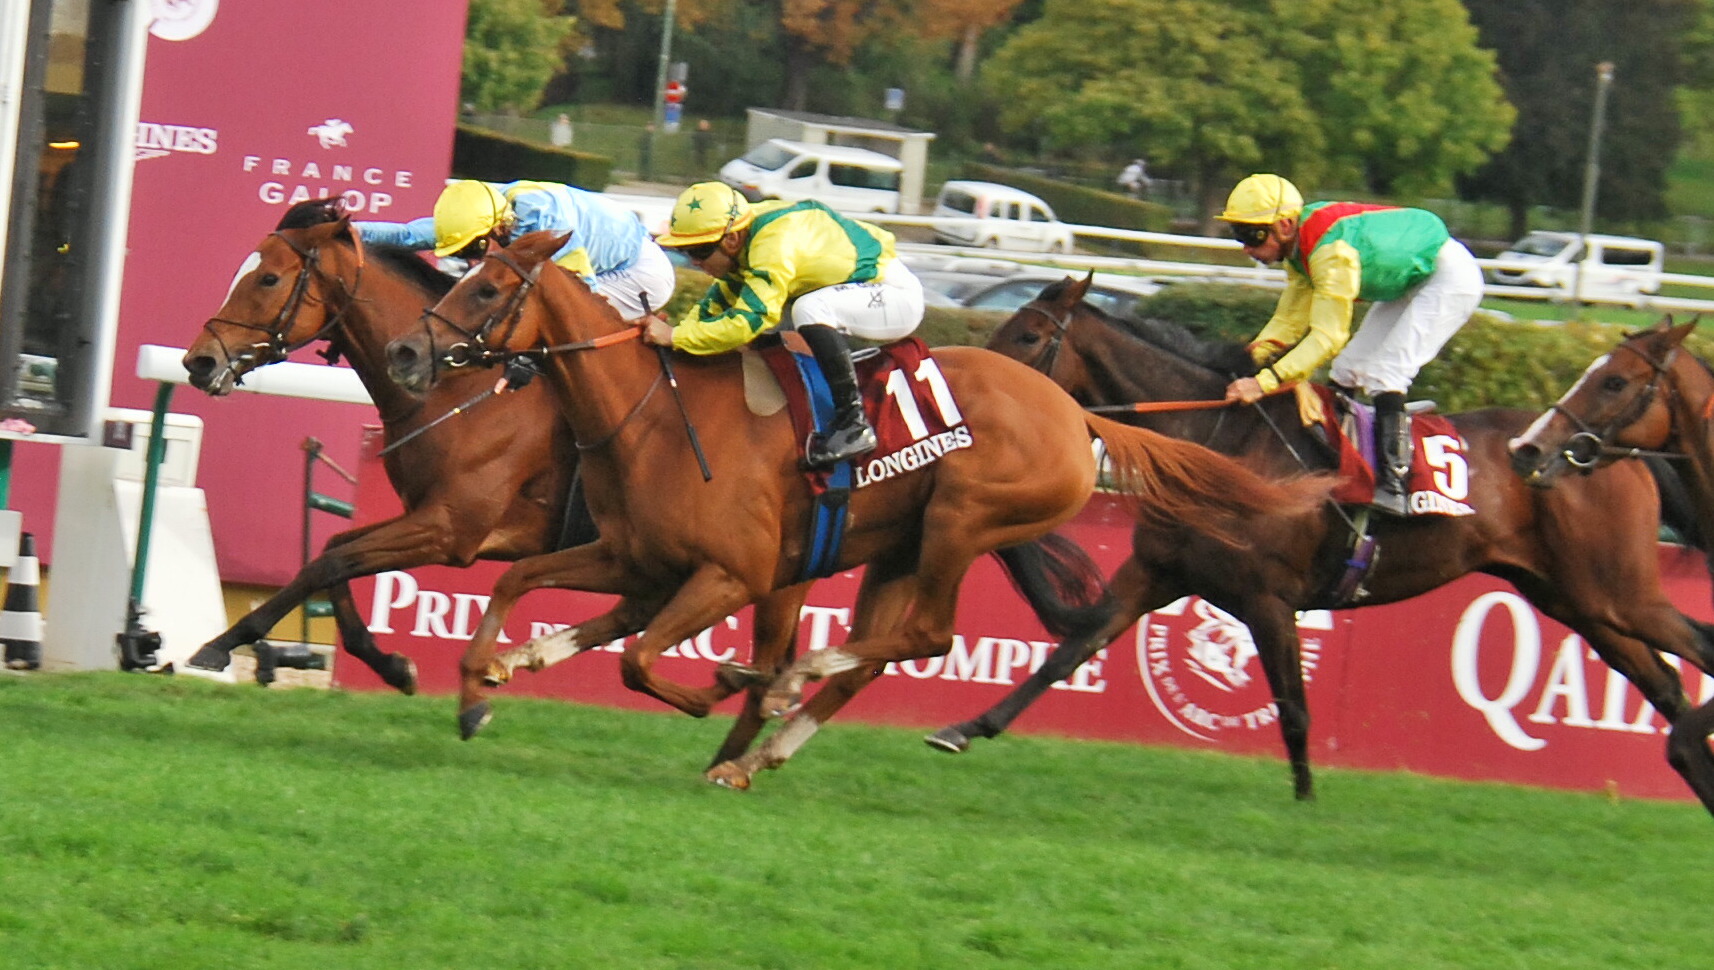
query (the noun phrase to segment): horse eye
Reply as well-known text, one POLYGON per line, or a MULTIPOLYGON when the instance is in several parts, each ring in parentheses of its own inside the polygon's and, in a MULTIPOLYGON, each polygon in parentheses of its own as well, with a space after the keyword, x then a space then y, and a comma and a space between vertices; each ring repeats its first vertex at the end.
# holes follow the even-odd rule
POLYGON ((1026 331, 1018 337, 1019 343, 1026 345, 1033 345, 1041 342, 1042 338, 1040 334, 1034 331, 1026 331))
POLYGON ((1611 393, 1617 393, 1625 390, 1629 383, 1627 379, 1617 375, 1610 375, 1603 382, 1602 386, 1604 391, 1611 393))
POLYGON ((266 287, 271 287, 277 284, 280 279, 278 275, 273 273, 264 273, 258 278, 259 285, 266 287))
POLYGON ((483 300, 494 300, 499 294, 499 290, 493 283, 483 282, 477 289, 477 297, 483 300))

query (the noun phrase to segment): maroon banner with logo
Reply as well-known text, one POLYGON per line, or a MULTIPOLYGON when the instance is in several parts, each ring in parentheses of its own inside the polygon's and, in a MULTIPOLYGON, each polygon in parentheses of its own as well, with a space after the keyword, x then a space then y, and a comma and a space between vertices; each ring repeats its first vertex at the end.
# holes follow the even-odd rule
MULTIPOLYGON (((134 376, 139 345, 186 346, 219 307, 237 268, 292 202, 340 194, 359 218, 404 220, 428 214, 448 172, 456 113, 466 4, 461 0, 421 4, 300 0, 291 4, 178 0, 153 5, 156 16, 148 43, 125 274, 111 400, 118 407, 153 408, 156 387, 134 376)), ((206 490, 222 576, 232 580, 283 583, 297 570, 304 438, 319 437, 330 456, 350 468, 363 424, 375 420, 369 407, 239 394, 215 402, 186 387, 175 392, 172 410, 205 418, 199 484, 206 490)), ((58 455, 44 446, 23 446, 13 496, 47 549, 58 455)), ((317 525, 323 535, 345 525, 335 520, 317 525)), ((296 358, 316 362, 308 349, 296 358)))
MULTIPOLYGON (((1408 770, 1441 776, 1679 799, 1692 797, 1664 760, 1664 723, 1629 685, 1596 658, 1581 638, 1538 613, 1507 583, 1477 575, 1408 602, 1359 610, 1305 613, 1299 623, 1312 724, 1312 759, 1319 765, 1408 770)), ((1174 745, 1277 757, 1283 752, 1269 690, 1247 630, 1228 615, 1194 597, 1148 615, 1070 680, 1047 694, 1013 726, 1019 732, 1174 745)), ((969 719, 994 704, 1041 663, 1054 644, 990 559, 983 559, 963 587, 953 649, 944 657, 894 665, 840 714, 841 718, 926 728, 969 719)), ((505 565, 481 562, 468 570, 440 567, 385 574, 353 584, 358 603, 381 646, 415 658, 426 692, 456 691, 458 660, 505 565)), ((553 697, 637 709, 662 710, 662 705, 619 684, 616 642, 538 673, 521 672, 499 693, 553 697)), ((719 660, 749 658, 749 610, 670 650, 656 669, 687 683, 708 683, 719 660)), ((611 606, 612 597, 543 589, 523 598, 504 631, 509 645, 592 617, 611 606)), ((815 584, 801 617, 800 649, 815 649, 845 641, 860 573, 848 571, 815 584)), ((1131 523, 1119 503, 1099 495, 1064 531, 1110 572, 1128 555, 1131 523)), ((1664 544, 1660 556, 1670 596, 1689 615, 1709 619, 1710 582, 1698 555, 1664 544)), ((377 461, 365 460, 358 492, 362 520, 385 518, 399 509, 377 461)), ((384 689, 365 667, 342 657, 334 666, 338 683, 357 689, 384 689)), ((1697 675, 1689 696, 1710 697, 1714 682, 1697 675)), ((365 454, 378 449, 378 432, 371 432, 365 454)))

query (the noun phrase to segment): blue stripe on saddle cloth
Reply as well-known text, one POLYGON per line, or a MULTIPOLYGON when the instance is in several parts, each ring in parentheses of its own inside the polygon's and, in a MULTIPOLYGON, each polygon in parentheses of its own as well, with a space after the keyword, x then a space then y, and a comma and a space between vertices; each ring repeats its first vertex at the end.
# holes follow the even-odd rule
MULTIPOLYGON (((800 581, 824 577, 834 572, 842 542, 850 491, 854 481, 853 464, 847 460, 826 472, 825 488, 816 495, 810 526, 809 547, 799 574, 800 581)), ((833 419, 834 405, 826 379, 812 356, 793 352, 791 356, 807 391, 816 432, 825 432, 833 419)))

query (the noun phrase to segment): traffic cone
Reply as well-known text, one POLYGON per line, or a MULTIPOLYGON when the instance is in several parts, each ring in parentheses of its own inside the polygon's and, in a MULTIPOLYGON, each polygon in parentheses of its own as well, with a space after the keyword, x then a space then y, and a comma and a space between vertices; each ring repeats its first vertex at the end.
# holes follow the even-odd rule
POLYGON ((35 670, 41 665, 44 622, 38 606, 39 563, 35 554, 33 534, 21 533, 18 555, 9 573, 9 583, 0 614, 0 643, 4 643, 4 660, 7 668, 17 670, 35 670))

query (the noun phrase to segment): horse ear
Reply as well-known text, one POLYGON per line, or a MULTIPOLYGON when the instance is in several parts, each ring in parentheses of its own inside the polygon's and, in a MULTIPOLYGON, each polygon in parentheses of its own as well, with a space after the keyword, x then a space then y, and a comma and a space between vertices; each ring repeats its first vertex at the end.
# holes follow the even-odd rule
POLYGON ((566 244, 572 234, 568 232, 561 234, 548 230, 543 230, 525 234, 505 249, 519 264, 527 269, 534 265, 548 260, 566 244))
POLYGON ((1670 316, 1667 322, 1669 329, 1669 344, 1674 345, 1682 344, 1688 335, 1697 327, 1699 316, 1681 325, 1672 326, 1670 316))
POLYGON ((1067 307, 1074 306, 1083 300, 1093 279, 1093 268, 1081 279, 1071 280, 1063 293, 1061 303, 1067 307))

